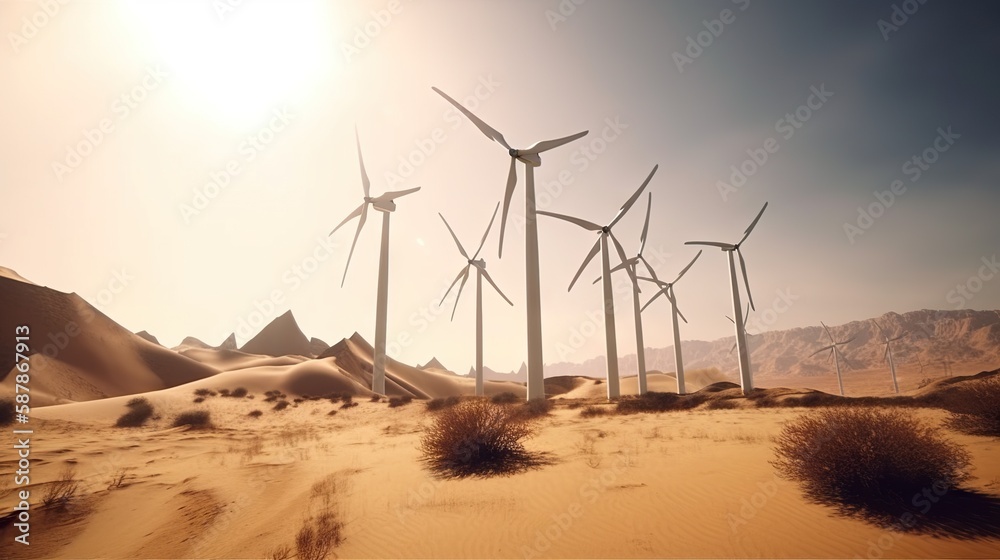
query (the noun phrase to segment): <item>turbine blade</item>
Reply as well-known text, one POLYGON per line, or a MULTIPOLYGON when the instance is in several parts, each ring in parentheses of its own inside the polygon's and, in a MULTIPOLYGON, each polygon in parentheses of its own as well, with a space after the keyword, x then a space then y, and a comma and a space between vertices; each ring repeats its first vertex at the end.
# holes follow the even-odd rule
POLYGON ((699 251, 689 264, 680 272, 676 278, 671 284, 678 282, 683 275, 690 269, 700 256, 704 250, 699 250, 699 251))
POLYGON ((354 236, 342 279, 342 288, 346 280, 346 275, 349 269, 349 266, 361 231, 366 221, 368 204, 364 203, 360 208, 360 219, 354 236))
MULTIPOLYGON (((621 263, 610 269, 611 272, 615 272, 624 268, 628 266, 631 266, 637 263, 639 259, 638 257, 634 257, 627 259, 621 263)), ((601 279, 599 277, 594 283, 595 283, 601 279)))
POLYGON ((502 253, 505 229, 510 203, 517 180, 516 167, 517 159, 512 157, 511 159, 509 171, 503 202, 503 208, 500 227, 499 242, 498 257, 502 258, 502 253))
POLYGON ((897 337, 891 339, 890 338, 888 342, 891 342, 903 339, 906 335, 906 333, 904 333, 897 337))
POLYGON ((365 168, 363 160, 357 126, 355 127, 356 137, 356 143, 358 152, 364 196, 369 198, 370 194, 370 181, 365 168))
POLYGON ((883 336, 887 338, 884 329, 880 326, 878 322, 873 319, 872 320, 872 321, 883 336))
MULTIPOLYGON (((629 260, 625 253, 623 248, 613 233, 609 231, 608 234, 617 252, 622 265, 627 265, 629 260)), ((631 268, 632 267, 627 267, 629 274, 630 278, 635 276, 631 268)))
POLYGON ((354 218, 360 216, 363 212, 368 203, 364 202, 360 205, 353 211, 344 219, 331 231, 329 235, 331 235, 337 231, 341 227, 354 218))
POLYGON ((835 342, 829 329, 821 320, 821 324, 826 333, 830 339, 831 343, 835 342))
POLYGON ((421 187, 415 187, 409 189, 398 191, 389 191, 384 193, 378 197, 376 197, 376 200, 391 201, 397 198, 419 191, 421 187))
POLYGON ((484 277, 488 282, 497 292, 509 305, 513 306, 513 303, 505 295, 499 288, 485 269, 479 268, 484 277))
POLYGON ((753 221, 750 225, 745 231, 745 233, 739 244, 741 244, 745 241, 757 224, 768 205, 767 201, 765 203, 753 221))
POLYGON ((468 279, 469 273, 469 266, 466 266, 463 270, 462 280, 459 286, 453 311, 451 315, 452 321, 463 289, 465 284, 468 279))
POLYGON ((832 346, 826 346, 820 349, 813 353, 808 357, 810 357, 814 356, 820 353, 831 349, 835 347, 831 345, 832 346))
POLYGON ((535 214, 543 215, 563 220, 577 225, 590 231, 600 231, 602 227, 592 222, 578 218, 566 215, 541 210, 537 210, 535 214))
POLYGON ((573 278, 569 286, 568 291, 570 291, 575 283, 582 273, 585 268, 594 257, 600 249, 600 240, 599 238, 585 258, 582 264, 573 278))
POLYGON ((450 292, 466 272, 469 266, 468 264, 462 268, 448 289, 442 297, 438 305, 439 307, 443 304, 447 297, 450 292))
POLYGON ((844 345, 848 344, 854 340, 855 340, 856 337, 851 337, 850 339, 837 343, 839 345, 844 345))
POLYGON ((647 199, 647 209, 644 221, 644 223, 640 238, 640 246, 638 254, 642 255, 646 243, 650 218, 651 204, 652 193, 649 191, 647 199))
POLYGON ((643 311, 661 295, 665 295, 667 288, 662 288, 654 294, 640 309, 640 313, 643 311))
POLYGON ((726 315, 725 318, 726 318, 732 323, 735 325, 736 324, 735 322, 730 316, 726 315))
POLYGON ((731 250, 736 248, 733 244, 717 242, 705 241, 689 241, 684 243, 687 245, 701 245, 717 247, 721 248, 725 250, 731 250))
POLYGON ((747 296, 751 309, 755 309, 753 301, 752 294, 749 287, 748 277, 746 269, 745 261, 740 250, 738 248, 736 251, 739 257, 740 265, 742 274, 747 292, 747 296))
POLYGON ((454 232, 442 214, 438 213, 447 228, 458 248, 460 254, 468 260, 469 258, 467 253, 454 232))
POLYGON ((885 348, 883 359, 884 362, 888 360, 889 345, 890 344, 886 343, 885 348))
POLYGON ((484 246, 486 240, 494 222, 497 213, 499 209, 500 203, 498 202, 496 206, 490 221, 482 237, 480 245, 472 258, 474 260, 476 259, 484 246))
POLYGON ((532 146, 524 150, 519 150, 520 154, 536 155, 575 140, 587 135, 589 131, 584 131, 558 139, 542 141, 538 142, 532 146))
POLYGON ((734 343, 729 352, 730 356, 735 349, 736 349, 737 345, 737 344, 734 340, 734 343))
POLYGON ((675 296, 673 293, 673 287, 671 286, 668 290, 667 296, 669 300, 681 319, 682 319, 687 325, 688 321, 677 304, 675 296))
POLYGON ((641 185, 626 202, 621 208, 616 216, 608 227, 611 228, 621 220, 634 204, 643 191, 651 180, 658 168, 658 165, 654 165, 653 169, 641 185))
POLYGON ((501 133, 483 121, 455 100, 437 88, 432 86, 433 90, 443 97, 459 110, 476 125, 479 130, 485 134, 488 138, 497 142, 509 150, 511 149, 501 133))
POLYGON ((644 257, 640 254, 637 258, 641 261, 646 269, 649 273, 652 280, 659 282, 660 281, 656 274, 655 270, 653 268, 644 257))

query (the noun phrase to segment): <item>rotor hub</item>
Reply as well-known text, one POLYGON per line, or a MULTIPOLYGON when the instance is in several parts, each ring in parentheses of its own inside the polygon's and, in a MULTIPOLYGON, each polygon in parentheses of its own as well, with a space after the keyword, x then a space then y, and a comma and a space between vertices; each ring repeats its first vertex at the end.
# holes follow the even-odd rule
POLYGON ((369 196, 365 196, 364 199, 365 203, 371 203, 373 202, 373 198, 369 196))
POLYGON ((519 152, 517 149, 511 148, 509 150, 509 155, 512 157, 517 157, 519 156, 519 152))
POLYGON ((605 234, 610 234, 611 230, 612 229, 608 226, 603 226, 601 229, 602 233, 605 234))

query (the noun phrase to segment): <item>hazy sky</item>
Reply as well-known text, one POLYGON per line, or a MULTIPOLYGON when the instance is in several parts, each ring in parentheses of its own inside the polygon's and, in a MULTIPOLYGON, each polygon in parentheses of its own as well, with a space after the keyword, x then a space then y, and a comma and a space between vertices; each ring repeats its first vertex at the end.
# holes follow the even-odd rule
MULTIPOLYGON (((170 347, 189 334, 215 345, 234 330, 242 344, 272 318, 291 308, 304 332, 332 343, 357 331, 373 341, 380 213, 370 212, 343 289, 340 284, 355 224, 326 236, 362 199, 353 128, 358 128, 374 194, 420 185, 392 214, 388 353, 411 364, 437 357, 447 366, 464 373, 474 359, 474 283, 467 285, 453 323, 435 304, 464 263, 436 213, 444 213, 467 248, 474 249, 504 188, 509 157, 430 89, 437 85, 502 132, 515 148, 589 129, 589 136, 545 154, 536 177, 540 207, 606 224, 657 163, 647 255, 661 277, 673 277, 694 255, 693 238, 736 242, 765 200, 770 206, 744 249, 757 310, 750 318, 750 332, 862 319, 889 311, 1000 307, 1000 271, 996 271, 1000 200, 999 5, 993 2, 699 0, 684 2, 598 1, 420 1, 328 2, 244 0, 160 1, 0 1, 0 263, 41 285, 76 292, 131 331, 148 330, 170 347)), ((545 362, 584 360, 604 353, 600 285, 589 284, 601 271, 596 259, 571 293, 566 288, 596 237, 568 223, 542 218, 539 226, 545 362)), ((489 270, 515 307, 486 290, 486 364, 498 370, 516 369, 525 358, 523 180, 515 193, 502 261, 497 259, 497 223, 483 252, 489 270)), ((732 335, 727 262, 722 252, 708 249, 675 290, 690 324, 681 326, 683 339, 712 339, 732 335)), ((616 282, 620 354, 635 352, 630 290, 623 275, 616 282)), ((647 346, 669 345, 668 305, 659 301, 644 313, 647 346)), ((614 230, 631 255, 638 247, 645 197, 614 230)))

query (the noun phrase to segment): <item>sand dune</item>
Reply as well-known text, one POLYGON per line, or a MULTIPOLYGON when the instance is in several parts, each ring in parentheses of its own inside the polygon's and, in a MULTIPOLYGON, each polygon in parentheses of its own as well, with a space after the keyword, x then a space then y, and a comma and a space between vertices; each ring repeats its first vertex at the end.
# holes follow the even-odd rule
MULTIPOLYGON (((75 294, 68 294, 5 277, 0 277, 0 329, 13 334, 16 325, 30 325, 31 377, 32 402, 34 406, 145 392, 181 384, 216 374, 216 368, 196 362, 144 339, 126 330, 75 294)), ((13 394, 13 354, 0 355, 0 371, 6 376, 0 384, 0 393, 13 394)))

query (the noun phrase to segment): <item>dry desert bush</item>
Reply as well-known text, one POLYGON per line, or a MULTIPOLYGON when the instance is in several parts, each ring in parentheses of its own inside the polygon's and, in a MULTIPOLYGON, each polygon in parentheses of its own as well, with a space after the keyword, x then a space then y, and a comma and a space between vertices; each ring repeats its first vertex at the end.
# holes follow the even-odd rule
POLYGON ((137 397, 127 401, 126 407, 130 409, 116 420, 116 427, 140 427, 149 419, 153 416, 154 410, 152 406, 146 398, 142 397, 137 397))
POLYGON ((667 393, 650 391, 642 395, 631 395, 622 397, 617 401, 616 412, 620 414, 630 414, 642 412, 658 412, 684 410, 690 410, 707 401, 707 396, 702 393, 695 393, 680 395, 673 393, 667 393))
POLYGON ((178 414, 174 419, 172 426, 177 427, 186 425, 193 429, 209 429, 213 427, 210 417, 209 411, 205 410, 193 410, 178 414))
POLYGON ((522 400, 522 398, 511 392, 504 392, 491 396, 491 402, 495 404, 511 404, 516 403, 522 400))
POLYGON ((591 405, 584 408, 580 411, 580 416, 586 418, 601 416, 608 414, 608 409, 603 407, 591 405))
POLYGON ((444 398, 439 397, 431 399, 426 404, 427 411, 437 411, 452 407, 460 403, 461 399, 456 396, 451 396, 444 398))
POLYGON ((388 403, 389 408, 393 408, 406 405, 412 402, 412 396, 408 395, 397 397, 390 397, 388 403))
POLYGON ((526 419, 532 419, 547 415, 552 410, 553 406, 552 402, 544 398, 537 398, 525 402, 514 409, 516 415, 526 419))
POLYGON ((289 402, 285 400, 281 400, 277 402, 276 402, 272 409, 275 411, 279 411, 283 410, 289 406, 291 406, 289 402))
POLYGON ((455 477, 504 475, 520 471, 537 463, 537 459, 524 448, 523 441, 533 434, 527 418, 519 414, 516 408, 502 406, 483 399, 473 399, 443 410, 434 418, 421 440, 420 447, 424 460, 431 469, 444 476, 455 477))
POLYGON ((73 465, 65 466, 56 480, 46 486, 42 501, 43 505, 47 507, 64 507, 70 503, 76 495, 79 488, 79 482, 76 478, 76 471, 73 465))
POLYGON ((849 510, 885 511, 908 505, 915 494, 937 485, 955 486, 968 478, 969 454, 961 447, 943 438, 937 429, 927 426, 903 411, 896 409, 881 410, 873 408, 837 407, 808 413, 788 423, 775 439, 776 460, 771 461, 781 476, 800 482, 807 496, 818 502, 842 506, 849 510))
POLYGON ((296 537, 296 560, 322 560, 328 557, 334 548, 343 541, 343 524, 332 512, 326 511, 313 518, 306 520, 296 537))
POLYGON ((253 418, 257 418, 262 417, 263 413, 260 409, 256 409, 251 411, 248 413, 248 416, 253 418))
POLYGON ((6 426, 13 423, 15 416, 15 404, 13 398, 0 398, 0 426, 6 426))
POLYGON ((970 434, 988 436, 1000 436, 1000 376, 995 375, 988 378, 971 382, 960 394, 959 401, 954 407, 955 411, 952 416, 949 423, 951 427, 970 434))

